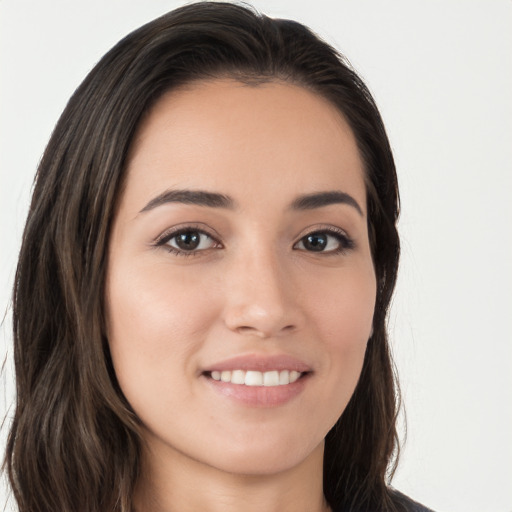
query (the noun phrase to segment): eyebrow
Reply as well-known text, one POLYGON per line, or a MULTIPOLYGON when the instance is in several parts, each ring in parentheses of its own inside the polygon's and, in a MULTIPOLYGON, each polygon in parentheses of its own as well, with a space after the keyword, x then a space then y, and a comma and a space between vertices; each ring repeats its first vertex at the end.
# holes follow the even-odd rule
MULTIPOLYGON (((140 213, 146 212, 163 205, 170 203, 175 203, 189 204, 214 208, 236 209, 236 203, 231 197, 223 194, 199 190, 167 190, 149 201, 140 213)), ((291 210, 311 210, 335 204, 345 204, 351 206, 362 216, 364 216, 362 209, 355 199, 350 195, 341 191, 325 191, 302 195, 293 200, 290 206, 291 210)))
POLYGON ((186 204, 190 204, 215 208, 223 208, 234 209, 235 203, 233 199, 228 196, 222 194, 198 190, 168 190, 154 198, 146 204, 146 206, 139 212, 142 213, 148 211, 165 204, 174 202, 186 204))
POLYGON ((341 191, 328 191, 324 192, 321 192, 304 195, 297 198, 291 203, 291 208, 295 210, 308 210, 328 206, 334 204, 345 204, 353 207, 362 216, 364 216, 362 209, 356 200, 350 195, 341 191))

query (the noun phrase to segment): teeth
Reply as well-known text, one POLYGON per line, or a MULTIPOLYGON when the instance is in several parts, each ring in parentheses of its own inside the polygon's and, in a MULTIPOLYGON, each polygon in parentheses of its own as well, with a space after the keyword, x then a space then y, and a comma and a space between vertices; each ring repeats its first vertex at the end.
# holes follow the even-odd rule
POLYGON ((279 372, 275 371, 268 371, 270 372, 265 372, 263 375, 263 382, 264 386, 275 386, 279 385, 279 372))
POLYGON ((211 376, 214 380, 228 383, 250 386, 262 386, 269 387, 290 384, 297 381, 302 374, 300 372, 293 370, 272 371, 264 372, 254 371, 235 370, 231 371, 212 371, 211 376))
POLYGON ((244 384, 245 382, 245 372, 241 370, 236 370, 232 372, 231 381, 231 383, 236 384, 244 384))
POLYGON ((300 376, 300 372, 294 371, 292 371, 291 370, 289 379, 290 383, 291 383, 295 382, 300 376))
POLYGON ((250 386, 262 386, 263 384, 263 375, 261 372, 255 371, 248 371, 246 372, 245 373, 245 385, 250 386))

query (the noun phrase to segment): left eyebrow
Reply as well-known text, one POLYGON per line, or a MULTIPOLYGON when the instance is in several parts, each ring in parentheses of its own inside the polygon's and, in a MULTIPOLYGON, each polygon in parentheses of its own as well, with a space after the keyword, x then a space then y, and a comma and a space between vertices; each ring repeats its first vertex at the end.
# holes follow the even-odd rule
POLYGON ((146 205, 139 213, 142 213, 153 209, 168 203, 174 203, 191 204, 201 206, 216 208, 221 208, 234 209, 235 205, 233 199, 225 195, 217 193, 198 190, 167 190, 151 200, 146 205))
POLYGON ((362 216, 364 216, 362 209, 356 200, 350 195, 341 191, 326 191, 299 196, 291 203, 291 209, 296 210, 308 210, 328 206, 334 204, 345 204, 352 207, 362 216))

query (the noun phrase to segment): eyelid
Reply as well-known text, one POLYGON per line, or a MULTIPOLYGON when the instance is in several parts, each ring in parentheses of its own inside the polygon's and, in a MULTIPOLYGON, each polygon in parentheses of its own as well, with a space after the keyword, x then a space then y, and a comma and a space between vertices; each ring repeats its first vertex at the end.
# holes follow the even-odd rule
MULTIPOLYGON (((178 235, 185 232, 192 231, 205 235, 212 239, 216 245, 222 246, 218 235, 212 233, 213 230, 209 228, 205 228, 203 223, 184 223, 167 229, 156 237, 152 244, 154 247, 161 247, 166 245, 169 240, 178 235)), ((181 252, 191 254, 204 251, 205 249, 197 251, 180 251, 177 249, 169 246, 170 249, 173 249, 177 252, 181 252)))
MULTIPOLYGON (((212 248, 216 249, 223 248, 219 235, 211 233, 213 230, 201 223, 184 223, 179 225, 169 228, 156 237, 152 244, 155 247, 164 247, 173 238, 182 233, 192 231, 197 232, 210 238, 214 242, 215 246, 207 249, 203 249, 186 251, 169 245, 165 248, 171 252, 180 255, 192 256, 208 250, 212 248)), ((334 237, 338 239, 340 246, 339 248, 326 251, 318 251, 317 255, 332 255, 342 253, 350 250, 355 247, 355 242, 345 230, 333 225, 313 225, 304 229, 293 246, 294 249, 314 253, 314 251, 308 251, 305 249, 297 249, 297 245, 307 236, 315 234, 326 234, 334 237)))
POLYGON ((298 241, 308 235, 319 232, 325 232, 330 233, 337 234, 351 240, 351 237, 348 232, 344 229, 332 224, 321 224, 313 224, 306 227, 302 229, 296 237, 298 241))
MULTIPOLYGON (((356 246, 355 242, 351 236, 344 229, 331 225, 314 225, 307 228, 299 235, 298 240, 293 244, 294 249, 305 237, 319 233, 325 234, 333 236, 339 240, 341 246, 337 250, 323 251, 318 251, 316 254, 321 255, 330 255, 342 253, 354 249, 356 246)), ((304 249, 299 249, 307 252, 316 253, 313 251, 307 251, 304 249)))

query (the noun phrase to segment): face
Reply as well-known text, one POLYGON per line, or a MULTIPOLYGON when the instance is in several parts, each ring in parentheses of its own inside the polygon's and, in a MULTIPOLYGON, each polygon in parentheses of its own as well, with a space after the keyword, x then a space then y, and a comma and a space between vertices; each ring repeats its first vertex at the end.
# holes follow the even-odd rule
POLYGON ((141 125, 129 156, 126 182, 111 234, 106 285, 107 327, 112 358, 120 387, 144 426, 144 437, 152 452, 171 461, 179 456, 231 473, 258 474, 282 471, 297 465, 322 448, 324 437, 345 409, 358 380, 371 327, 377 287, 368 239, 363 165, 351 129, 336 109, 322 98, 299 87, 278 82, 254 87, 228 80, 197 83, 161 98, 141 125))

